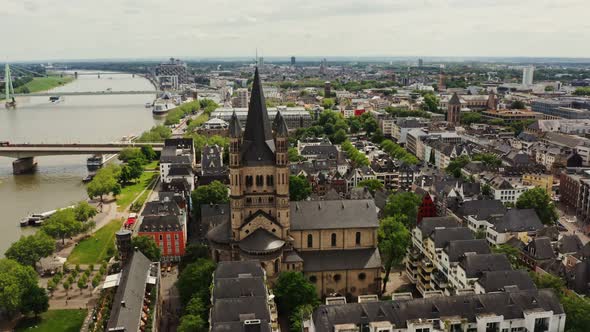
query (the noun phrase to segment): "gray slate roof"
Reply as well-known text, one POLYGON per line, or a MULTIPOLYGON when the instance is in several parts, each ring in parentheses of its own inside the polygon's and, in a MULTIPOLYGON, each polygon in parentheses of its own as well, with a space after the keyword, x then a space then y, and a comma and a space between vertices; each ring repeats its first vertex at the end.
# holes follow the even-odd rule
POLYGON ((240 249, 250 253, 263 253, 269 251, 274 251, 279 249, 284 246, 285 242, 273 234, 262 228, 258 228, 258 229, 239 242, 239 247, 240 249))
POLYGON ((467 253, 472 252, 478 254, 487 254, 492 253, 486 240, 482 239, 470 239, 468 240, 458 240, 452 241, 448 243, 444 250, 449 257, 449 262, 458 262, 461 257, 467 253))
POLYGON ((458 221, 454 218, 449 216, 443 217, 426 217, 418 224, 418 228, 421 230, 423 238, 429 237, 434 230, 434 229, 443 227, 448 228, 459 227, 458 221))
POLYGON ((397 328, 406 328, 408 321, 420 319, 425 320, 456 316, 463 317, 471 323, 476 323, 476 317, 487 313, 504 316, 507 320, 511 319, 524 318, 524 311, 539 309, 546 311, 553 311, 555 315, 565 313, 558 298, 552 290, 546 289, 542 290, 530 290, 506 292, 498 292, 476 295, 449 296, 420 299, 340 304, 342 305, 322 305, 313 312, 313 320, 317 332, 333 332, 335 324, 354 324, 358 326, 370 322, 389 321, 397 328))
POLYGON ((458 214, 462 216, 476 216, 476 220, 484 220, 488 218, 492 215, 502 215, 506 213, 506 208, 500 200, 472 200, 470 201, 466 201, 462 203, 458 210, 458 214))
POLYGON ((469 255, 465 256, 461 259, 459 264, 465 271, 468 278, 479 278, 486 271, 501 271, 512 270, 511 264, 505 254, 477 254, 475 255, 469 255))
POLYGON ((151 265, 151 261, 138 251, 133 251, 132 255, 129 262, 123 269, 117 290, 114 297, 109 320, 107 326, 109 328, 123 327, 127 331, 138 331, 140 325, 141 315, 146 288, 147 279, 151 265))
POLYGON ((543 225, 536 213, 533 209, 509 209, 503 217, 496 222, 492 222, 496 231, 500 233, 511 232, 537 231, 543 228, 543 225))
POLYGON ((533 281, 527 272, 523 270, 514 270, 512 271, 488 271, 484 272, 482 277, 477 281, 485 290, 487 292, 504 291, 506 286, 517 286, 519 290, 528 290, 537 289, 533 281))
POLYGON ((291 226, 291 230, 331 229, 346 228, 377 228, 379 225, 376 208, 374 201, 365 199, 366 200, 345 200, 323 201, 303 201, 291 202, 290 210, 291 226))
POLYGON ((236 278, 244 274, 249 274, 255 277, 263 277, 264 273, 260 266, 260 262, 252 260, 247 261, 219 262, 216 269, 214 273, 214 279, 223 278, 236 278))
POLYGON ((360 269, 381 268, 381 259, 378 249, 369 248, 367 249, 341 250, 300 251, 299 255, 303 258, 304 264, 303 263, 304 272, 330 271, 347 270, 360 269))
POLYGON ((451 241, 458 240, 473 240, 474 238, 473 234, 469 228, 463 227, 456 227, 458 228, 453 228, 435 229, 429 237, 434 241, 435 248, 443 248, 447 246, 451 241))

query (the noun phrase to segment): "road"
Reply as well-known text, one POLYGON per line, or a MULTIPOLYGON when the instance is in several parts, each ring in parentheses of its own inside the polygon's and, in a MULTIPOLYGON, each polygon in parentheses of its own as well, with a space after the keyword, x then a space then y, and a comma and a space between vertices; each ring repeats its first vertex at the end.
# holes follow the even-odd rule
POLYGON ((199 111, 198 113, 194 115, 188 116, 181 121, 176 127, 172 129, 172 137, 176 138, 180 138, 184 136, 185 131, 188 126, 188 119, 193 120, 195 119, 203 113, 203 111, 199 111))
POLYGON ((565 211, 561 209, 558 209, 559 218, 559 222, 567 229, 567 234, 574 234, 579 237, 583 244, 590 242, 590 238, 584 233, 583 228, 585 225, 581 222, 577 221, 576 215, 569 214, 565 211))

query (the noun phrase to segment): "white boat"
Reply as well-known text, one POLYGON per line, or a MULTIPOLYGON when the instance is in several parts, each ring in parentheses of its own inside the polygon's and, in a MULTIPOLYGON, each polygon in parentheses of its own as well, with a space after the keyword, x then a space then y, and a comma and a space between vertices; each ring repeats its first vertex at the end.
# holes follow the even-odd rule
POLYGON ((163 115, 167 114, 170 110, 176 107, 176 105, 167 103, 155 103, 153 107, 152 112, 155 115, 163 115))
POLYGON ((145 108, 151 108, 153 105, 153 103, 149 102, 148 101, 145 105, 145 108))

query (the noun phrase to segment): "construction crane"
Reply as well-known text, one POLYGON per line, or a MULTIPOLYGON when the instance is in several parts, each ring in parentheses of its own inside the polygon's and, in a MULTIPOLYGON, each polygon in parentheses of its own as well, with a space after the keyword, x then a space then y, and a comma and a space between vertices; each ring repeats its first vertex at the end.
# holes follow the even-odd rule
POLYGON ((5 107, 8 108, 16 108, 16 101, 14 95, 14 89, 12 81, 12 77, 9 65, 5 63, 5 107))

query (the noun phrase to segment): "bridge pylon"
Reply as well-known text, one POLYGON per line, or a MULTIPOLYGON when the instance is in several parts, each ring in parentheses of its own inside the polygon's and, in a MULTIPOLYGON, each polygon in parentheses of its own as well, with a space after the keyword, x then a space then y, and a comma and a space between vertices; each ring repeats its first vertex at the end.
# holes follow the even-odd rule
POLYGON ((15 94, 13 85, 12 81, 12 77, 9 65, 5 63, 5 104, 6 108, 15 108, 16 106, 16 101, 14 95, 15 94))

